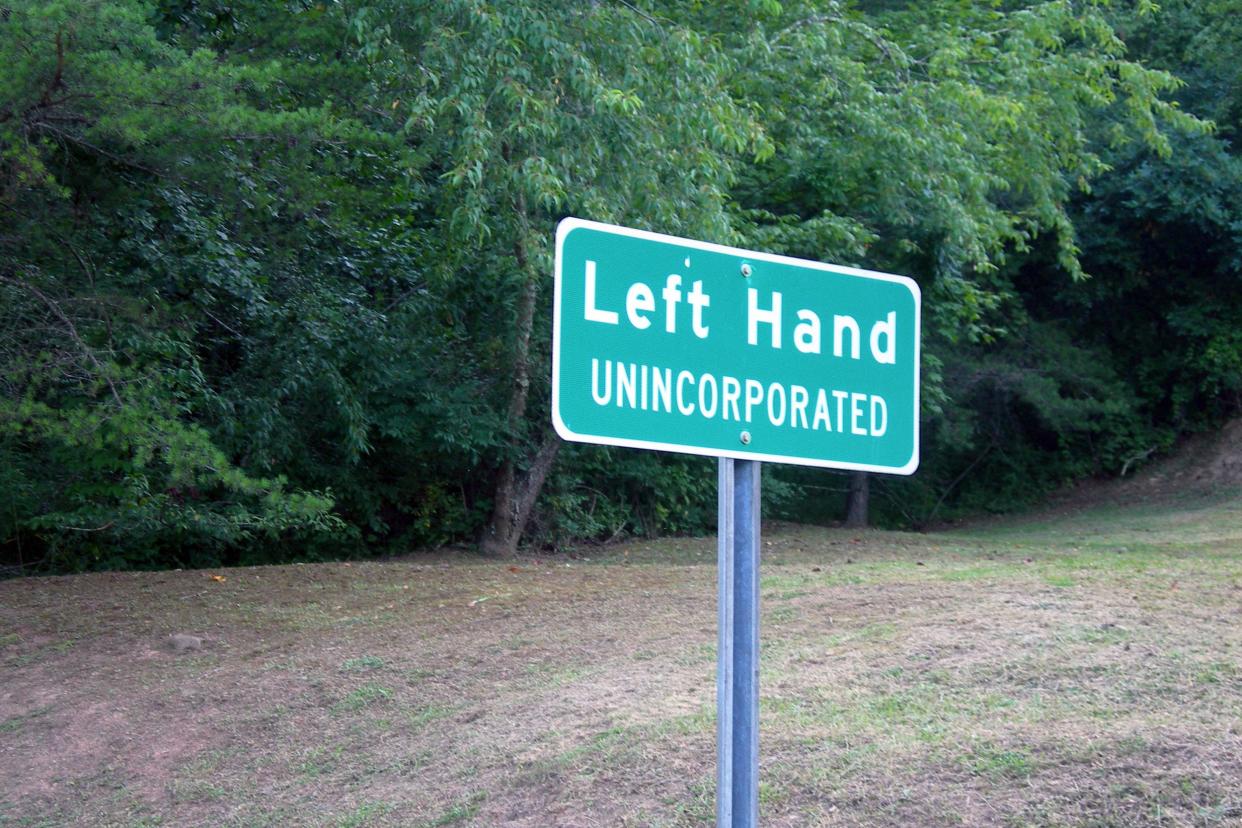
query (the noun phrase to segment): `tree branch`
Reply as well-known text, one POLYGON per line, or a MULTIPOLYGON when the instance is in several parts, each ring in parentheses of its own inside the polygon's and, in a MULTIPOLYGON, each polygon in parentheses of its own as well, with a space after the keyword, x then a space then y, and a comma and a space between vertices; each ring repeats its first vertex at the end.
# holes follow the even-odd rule
POLYGON ((994 440, 985 447, 984 451, 969 464, 966 469, 957 476, 944 491, 924 522, 924 525, 930 524, 938 513, 943 503, 951 491, 985 458, 996 445, 994 440))
POLYGON ((80 137, 54 126, 46 121, 39 121, 32 124, 32 126, 41 126, 65 140, 90 150, 119 164, 157 176, 161 175, 160 171, 154 169, 116 155, 93 144, 80 137))
POLYGON ((63 86, 63 74, 65 63, 65 57, 63 41, 63 30, 58 29, 55 36, 55 42, 57 57, 56 65, 52 80, 45 89, 41 99, 41 107, 52 107, 51 94, 63 86))
POLYGON ((95 355, 93 350, 88 346, 79 334, 73 322, 64 312, 58 302, 33 285, 11 276, 0 275, 0 282, 7 283, 27 290, 45 304, 62 323, 71 337, 95 368, 100 376, 109 387, 112 397, 120 408, 123 404, 115 385, 95 355))
POLYGON ((661 24, 657 19, 638 8, 626 0, 616 0, 622 5, 628 8, 633 12, 659 28, 661 24))

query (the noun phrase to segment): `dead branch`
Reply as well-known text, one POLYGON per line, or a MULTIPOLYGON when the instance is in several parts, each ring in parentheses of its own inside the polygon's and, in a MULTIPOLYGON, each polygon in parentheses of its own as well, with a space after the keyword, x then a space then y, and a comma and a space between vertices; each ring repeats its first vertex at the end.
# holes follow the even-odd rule
POLYGON ((26 290, 43 302, 62 323, 72 339, 82 351, 108 386, 112 396, 119 407, 124 405, 114 384, 97 358, 93 350, 81 337, 72 321, 63 310, 58 302, 35 286, 14 277, 0 274, 0 281, 26 290))

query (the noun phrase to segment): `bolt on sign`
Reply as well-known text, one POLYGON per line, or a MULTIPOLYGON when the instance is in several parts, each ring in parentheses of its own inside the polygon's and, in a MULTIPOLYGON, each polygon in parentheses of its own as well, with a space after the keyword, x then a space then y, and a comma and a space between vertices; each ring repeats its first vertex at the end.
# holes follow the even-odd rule
POLYGON ((567 217, 559 224, 556 237, 552 404, 555 428, 565 440, 724 457, 899 474, 913 474, 919 458, 920 290, 906 277, 739 249, 567 217))

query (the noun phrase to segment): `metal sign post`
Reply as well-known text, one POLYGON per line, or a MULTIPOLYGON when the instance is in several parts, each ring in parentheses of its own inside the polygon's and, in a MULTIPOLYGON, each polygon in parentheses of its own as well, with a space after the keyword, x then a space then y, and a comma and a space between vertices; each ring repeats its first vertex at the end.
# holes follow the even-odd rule
POLYGON ((760 555, 760 462, 723 458, 719 459, 718 530, 718 607, 719 629, 717 691, 718 739, 717 828, 755 828, 758 817, 759 563, 760 555))
POLYGON ((921 295, 917 284, 906 277, 752 251, 568 217, 558 224, 555 251, 551 409, 555 430, 564 440, 719 457, 718 827, 755 828, 758 817, 758 636, 760 532, 760 462, 782 462, 846 470, 912 475, 919 462, 921 295))

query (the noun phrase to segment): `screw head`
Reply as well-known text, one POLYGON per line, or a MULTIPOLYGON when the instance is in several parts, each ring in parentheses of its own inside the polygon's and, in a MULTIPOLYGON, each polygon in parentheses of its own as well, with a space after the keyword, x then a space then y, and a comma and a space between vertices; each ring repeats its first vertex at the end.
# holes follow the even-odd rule
POLYGON ((742 444, 747 445, 751 442, 751 434, 747 431, 743 431, 740 435, 740 440, 742 444))
POLYGON ((752 269, 751 265, 747 263, 743 263, 741 266, 741 275, 744 277, 750 277, 752 273, 752 269))

